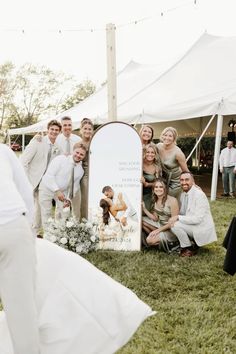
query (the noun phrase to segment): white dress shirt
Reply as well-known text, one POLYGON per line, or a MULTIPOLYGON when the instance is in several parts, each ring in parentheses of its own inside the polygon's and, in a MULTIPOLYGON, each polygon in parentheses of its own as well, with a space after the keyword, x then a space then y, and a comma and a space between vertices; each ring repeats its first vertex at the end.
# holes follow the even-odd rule
POLYGON ((13 151, 7 146, 3 144, 0 144, 0 159, 1 163, 0 184, 0 224, 5 224, 19 217, 22 213, 26 213, 26 215, 29 219, 30 223, 32 222, 34 207, 33 194, 32 187, 28 180, 23 167, 13 151))
MULTIPOLYGON (((67 137, 62 133, 60 134, 59 134, 56 140, 56 143, 59 147, 62 150, 63 154, 67 154, 67 137)), ((72 154, 73 150, 73 148, 74 144, 81 141, 82 140, 79 136, 74 134, 70 134, 69 141, 70 139, 70 154, 72 154)))
POLYGON ((225 147, 221 152, 219 160, 220 165, 220 169, 222 169, 224 167, 236 167, 236 150, 233 146, 230 150, 228 147, 225 147))
MULTIPOLYGON (((69 156, 61 155, 54 158, 50 164, 46 172, 41 181, 39 188, 41 190, 45 188, 50 191, 54 194, 55 192, 59 190, 63 192, 68 192, 68 190, 71 178, 71 172, 74 165, 74 161, 71 155, 69 156)), ((74 196, 80 187, 80 181, 84 173, 83 167, 82 166, 82 162, 78 162, 74 168, 74 196)))

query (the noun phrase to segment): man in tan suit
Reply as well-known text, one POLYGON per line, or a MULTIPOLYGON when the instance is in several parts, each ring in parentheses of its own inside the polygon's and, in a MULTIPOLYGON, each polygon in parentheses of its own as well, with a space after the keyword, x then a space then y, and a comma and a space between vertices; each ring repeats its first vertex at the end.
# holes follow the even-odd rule
POLYGON ((214 222, 212 217, 208 200, 204 192, 194 184, 194 180, 192 174, 189 172, 182 172, 180 178, 180 183, 183 191, 180 197, 180 211, 179 215, 170 218, 168 222, 172 225, 171 229, 180 242, 181 250, 180 257, 190 257, 194 255, 198 247, 205 245, 217 240, 214 222))
POLYGON ((60 149, 55 142, 57 137, 61 130, 61 124, 55 120, 51 120, 48 124, 47 128, 48 130, 46 135, 39 141, 33 138, 27 146, 20 158, 26 173, 33 188, 34 192, 35 208, 35 212, 33 225, 33 229, 36 234, 40 236, 41 224, 41 216, 40 207, 38 199, 38 187, 40 183, 43 176, 44 175, 51 160, 62 153, 60 149))

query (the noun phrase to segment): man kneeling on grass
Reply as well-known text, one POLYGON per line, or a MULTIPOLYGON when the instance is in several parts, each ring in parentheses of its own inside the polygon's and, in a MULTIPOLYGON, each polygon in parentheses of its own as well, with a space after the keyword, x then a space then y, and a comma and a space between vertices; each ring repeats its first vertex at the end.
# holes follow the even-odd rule
POLYGON ((180 183, 183 191, 180 197, 180 211, 179 215, 171 217, 169 221, 172 225, 171 229, 180 242, 181 250, 180 257, 190 257, 194 255, 199 246, 205 245, 217 240, 216 232, 207 197, 201 189, 194 184, 194 180, 192 174, 189 172, 182 172, 180 178, 180 183))

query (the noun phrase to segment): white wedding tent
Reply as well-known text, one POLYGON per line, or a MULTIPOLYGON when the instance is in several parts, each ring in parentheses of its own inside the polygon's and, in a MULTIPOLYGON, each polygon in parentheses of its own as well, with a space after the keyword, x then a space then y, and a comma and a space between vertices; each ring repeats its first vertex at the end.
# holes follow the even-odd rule
MULTIPOLYGON (((175 126, 181 136, 200 136, 212 116, 218 115, 218 120, 214 119, 212 124, 207 128, 208 135, 216 135, 216 146, 214 162, 212 190, 213 200, 216 189, 216 176, 218 168, 218 159, 222 132, 225 136, 228 130, 227 123, 236 112, 236 37, 222 37, 214 36, 204 33, 182 58, 170 67, 167 63, 164 67, 141 65, 131 61, 117 76, 117 119, 132 124, 152 123, 157 130, 156 138, 164 126, 169 125, 175 126), (217 122, 217 130, 215 127, 217 122)), ((107 93, 107 88, 105 84, 102 88, 79 104, 57 116, 58 119, 67 114, 72 118, 75 129, 79 127, 80 122, 85 115, 95 122, 99 124, 108 122, 107 93)), ((28 127, 9 130, 9 134, 23 134, 45 130, 47 122, 53 117, 28 127)))
MULTIPOLYGON (((157 123, 176 122, 180 135, 199 135, 209 119, 200 117, 208 117, 214 114, 231 115, 236 113, 236 37, 217 37, 205 33, 199 39, 179 61, 169 68, 168 62, 163 66, 147 65, 142 65, 131 61, 117 76, 117 119, 131 124, 141 124, 145 122, 157 123), (198 118, 193 121, 192 118, 198 118)), ((69 115, 73 119, 74 129, 78 128, 83 117, 90 117, 95 123, 99 124, 107 122, 108 111, 107 104, 107 86, 105 85, 79 104, 56 116, 58 119, 65 115, 69 115)), ((52 117, 31 126, 23 128, 9 130, 9 134, 25 134, 45 130, 47 123, 52 117)), ((210 133, 214 132, 211 127, 210 133)))

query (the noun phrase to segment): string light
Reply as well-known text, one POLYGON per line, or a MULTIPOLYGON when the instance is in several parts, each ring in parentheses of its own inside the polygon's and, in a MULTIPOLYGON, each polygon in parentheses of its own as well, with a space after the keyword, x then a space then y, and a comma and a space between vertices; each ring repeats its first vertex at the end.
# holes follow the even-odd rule
MULTIPOLYGON (((107 29, 103 28, 81 28, 61 29, 28 29, 6 28, 0 28, 1 33, 2 32, 22 32, 20 33, 24 34, 27 32, 55 32, 61 34, 64 32, 91 32, 91 33, 99 31, 104 31, 107 29)), ((190 0, 184 2, 178 6, 170 8, 164 9, 166 10, 161 11, 161 13, 157 15, 146 17, 132 21, 118 25, 116 27, 117 29, 128 26, 132 25, 136 25, 143 22, 154 19, 155 18, 160 16, 163 17, 166 13, 174 11, 179 9, 187 5, 193 4, 195 5, 197 4, 197 0, 190 0)))

